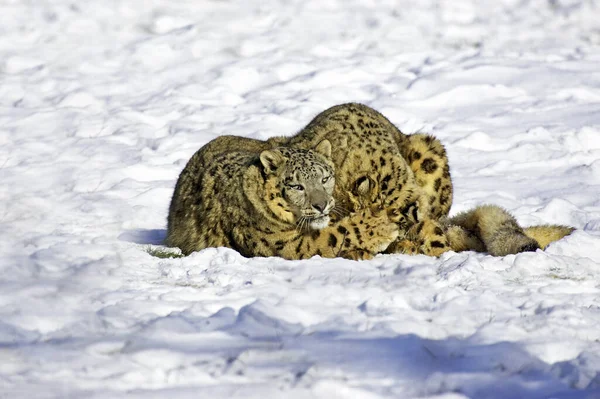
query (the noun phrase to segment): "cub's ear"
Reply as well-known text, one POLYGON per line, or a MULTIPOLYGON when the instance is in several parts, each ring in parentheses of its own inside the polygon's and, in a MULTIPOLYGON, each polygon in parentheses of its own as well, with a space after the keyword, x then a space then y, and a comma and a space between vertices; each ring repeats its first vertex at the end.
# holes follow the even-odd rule
POLYGON ((372 188, 374 188, 374 184, 371 182, 370 178, 366 176, 362 176, 354 182, 352 192, 355 195, 362 197, 368 197, 370 193, 372 188))
POLYGON ((327 158, 331 158, 331 144, 329 140, 325 139, 320 142, 314 149, 314 151, 326 157, 327 158))
POLYGON ((269 174, 274 173, 277 169, 279 167, 284 163, 285 159, 283 155, 279 151, 273 150, 266 150, 260 153, 260 161, 262 164, 266 173, 269 174))

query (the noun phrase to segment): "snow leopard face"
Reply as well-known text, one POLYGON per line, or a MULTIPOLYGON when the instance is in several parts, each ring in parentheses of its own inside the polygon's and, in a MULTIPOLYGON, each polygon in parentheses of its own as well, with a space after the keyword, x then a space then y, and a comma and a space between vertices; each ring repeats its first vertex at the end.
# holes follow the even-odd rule
POLYGON ((294 220, 300 229, 310 228, 308 229, 318 230, 327 226, 330 220, 330 213, 336 204, 333 195, 335 180, 333 165, 329 159, 331 146, 326 139, 313 150, 306 150, 280 147, 272 150, 263 151, 260 156, 260 160, 267 175, 267 187, 272 186, 274 190, 267 200, 274 201, 276 206, 285 212, 293 214, 294 220))

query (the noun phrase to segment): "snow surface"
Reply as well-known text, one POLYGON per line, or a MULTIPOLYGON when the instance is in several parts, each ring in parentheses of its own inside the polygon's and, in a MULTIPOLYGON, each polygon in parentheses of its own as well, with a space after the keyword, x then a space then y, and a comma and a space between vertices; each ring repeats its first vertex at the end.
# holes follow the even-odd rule
POLYGON ((600 398, 600 4, 593 0, 423 0, 230 0, 131 0, 125 1, 3 0, 0 5, 0 398, 505 398, 600 398), (260 138, 294 133, 331 104, 361 101, 383 112, 405 132, 430 131, 447 144, 456 191, 453 213, 487 202, 505 206, 524 224, 559 223, 574 225, 578 231, 544 251, 499 257, 476 253, 448 253, 441 257, 387 255, 363 262, 316 258, 303 262, 271 258, 246 259, 230 249, 208 249, 180 259, 160 259, 147 253, 165 237, 167 208, 177 176, 199 146, 224 133, 260 138))

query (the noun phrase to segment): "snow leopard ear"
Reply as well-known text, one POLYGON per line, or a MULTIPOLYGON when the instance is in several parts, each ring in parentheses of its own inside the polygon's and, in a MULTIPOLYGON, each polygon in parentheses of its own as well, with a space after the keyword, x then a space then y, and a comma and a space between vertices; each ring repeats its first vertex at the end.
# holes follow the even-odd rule
POLYGON ((367 197, 371 194, 371 190, 374 188, 374 184, 368 176, 362 176, 356 180, 353 185, 352 192, 355 195, 362 197, 367 197))
POLYGON ((326 157, 327 158, 331 158, 331 144, 328 139, 327 141, 326 139, 320 142, 314 149, 314 151, 326 157))
POLYGON ((260 155, 260 161, 264 168, 264 171, 268 174, 274 173, 285 161, 283 154, 276 150, 264 150, 260 155))
POLYGON ((355 195, 366 196, 371 190, 371 182, 370 182, 368 177, 366 176, 360 176, 354 183, 352 189, 352 193, 355 195))

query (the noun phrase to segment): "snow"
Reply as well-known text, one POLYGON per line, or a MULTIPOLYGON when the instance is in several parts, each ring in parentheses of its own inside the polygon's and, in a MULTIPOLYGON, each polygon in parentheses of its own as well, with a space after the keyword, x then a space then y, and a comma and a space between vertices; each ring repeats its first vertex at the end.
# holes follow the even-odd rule
POLYGON ((147 0, 76 2, 63 0, 7 1, 0 4, 0 276, 0 398, 428 398, 435 399, 494 398, 600 398, 600 48, 600 6, 594 0, 408 1, 374 0, 283 1, 147 0), (160 259, 147 252, 162 247, 169 201, 179 172, 196 149, 223 133, 258 138, 293 134, 328 106, 351 101, 363 102, 383 112, 405 132, 432 132, 447 146, 456 191, 453 214, 486 202, 504 206, 524 225, 559 223, 575 226, 578 231, 543 251, 498 257, 477 253, 447 253, 438 259, 424 256, 382 255, 368 262, 314 258, 303 262, 271 258, 246 259, 228 248, 207 249, 184 258, 160 259))

